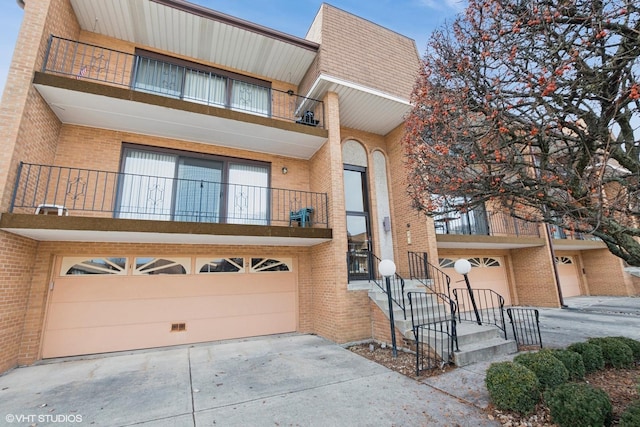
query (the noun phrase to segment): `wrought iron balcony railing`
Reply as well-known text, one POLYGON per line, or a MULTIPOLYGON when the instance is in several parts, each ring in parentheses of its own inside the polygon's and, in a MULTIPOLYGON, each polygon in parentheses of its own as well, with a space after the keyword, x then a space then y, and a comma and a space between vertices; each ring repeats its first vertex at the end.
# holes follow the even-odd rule
POLYGON ((500 236, 517 236, 540 237, 539 225, 535 223, 525 221, 512 217, 507 213, 499 211, 493 211, 476 210, 468 212, 461 212, 457 214, 447 214, 434 217, 434 221, 437 234, 479 235, 500 236))
POLYGON ((309 126, 324 127, 324 110, 322 101, 297 95, 291 90, 285 92, 261 85, 254 79, 241 80, 233 78, 221 71, 217 72, 209 67, 188 63, 193 66, 183 65, 184 61, 180 63, 171 63, 169 57, 165 60, 128 53, 94 45, 52 36, 49 40, 42 72, 68 76, 75 79, 99 82, 103 84, 125 87, 134 90, 247 113, 290 121, 309 126))
POLYGON ((326 194, 295 190, 263 187, 233 183, 171 178, 56 166, 20 163, 12 198, 11 213, 36 213, 53 210, 55 213, 97 217, 197 222, 310 227, 328 228, 328 203, 326 194))
POLYGON ((583 240, 601 241, 601 239, 590 234, 582 233, 564 229, 556 226, 550 225, 549 229, 552 239, 583 240))

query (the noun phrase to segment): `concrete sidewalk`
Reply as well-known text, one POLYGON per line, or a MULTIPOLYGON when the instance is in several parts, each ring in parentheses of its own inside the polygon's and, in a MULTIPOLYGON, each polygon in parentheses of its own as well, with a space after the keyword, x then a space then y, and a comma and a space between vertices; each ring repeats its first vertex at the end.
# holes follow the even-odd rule
POLYGON ((481 409, 374 363, 320 337, 307 335, 282 335, 277 336, 104 356, 85 359, 74 359, 15 369, 0 378, 0 424, 17 426, 44 425, 149 426, 393 426, 496 426, 481 409))

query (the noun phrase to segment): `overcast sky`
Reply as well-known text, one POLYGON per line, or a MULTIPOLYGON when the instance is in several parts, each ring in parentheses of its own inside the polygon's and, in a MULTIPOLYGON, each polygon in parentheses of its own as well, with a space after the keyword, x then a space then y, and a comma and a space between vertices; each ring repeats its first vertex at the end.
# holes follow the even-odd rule
MULTIPOLYGON (((436 28, 453 19, 456 14, 462 11, 465 0, 379 0, 373 1, 351 0, 335 0, 327 2, 346 11, 367 19, 411 38, 415 40, 420 54, 424 52, 429 35, 436 28)), ((303 38, 312 22, 323 1, 320 0, 190 0, 194 3, 289 34, 303 38)), ((10 62, 23 14, 23 10, 13 0, 4 0, 5 4, 0 15, 0 93, 4 87, 10 62)))

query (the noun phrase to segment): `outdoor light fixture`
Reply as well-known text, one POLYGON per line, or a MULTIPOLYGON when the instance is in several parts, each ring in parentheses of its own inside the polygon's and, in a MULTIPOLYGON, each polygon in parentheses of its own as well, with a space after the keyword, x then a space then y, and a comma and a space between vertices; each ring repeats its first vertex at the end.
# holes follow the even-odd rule
POLYGON ((390 323, 392 343, 393 355, 395 357, 397 357, 397 348, 395 332, 395 324, 393 310, 391 291, 391 287, 390 278, 395 274, 396 270, 396 265, 391 259, 385 259, 379 262, 378 269, 379 274, 385 278, 388 301, 390 323))
POLYGON ((288 168, 286 167, 282 167, 282 174, 285 174, 285 176, 288 172, 288 168))
POLYGON ((454 268, 457 273, 463 275, 469 294, 470 298, 474 311, 478 325, 482 324, 473 293, 468 276, 468 274, 471 270, 471 266, 470 262, 466 259, 458 259, 454 264, 454 268))

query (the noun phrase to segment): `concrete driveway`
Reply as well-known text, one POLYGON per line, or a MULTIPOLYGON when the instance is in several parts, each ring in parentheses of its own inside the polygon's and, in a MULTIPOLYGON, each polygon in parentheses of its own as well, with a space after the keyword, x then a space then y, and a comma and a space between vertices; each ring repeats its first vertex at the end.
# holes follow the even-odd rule
MULTIPOLYGON (((396 373, 317 336, 292 334, 81 358, 61 359, 11 371, 0 377, 0 426, 67 426, 84 425, 107 426, 431 426, 498 426, 482 411, 490 403, 484 383, 485 372, 491 362, 483 362, 417 381, 396 373)), ((640 340, 640 298, 602 297, 566 298, 567 309, 539 309, 543 343, 545 347, 561 347, 596 336, 626 336, 640 340)), ((493 361, 512 359, 511 355, 493 361)))
POLYGON ((467 426, 496 425, 477 407, 376 364, 322 338, 309 335, 280 335, 260 338, 110 355, 85 359, 73 359, 15 369, 0 377, 0 425, 25 426, 37 425, 156 426, 467 426))

